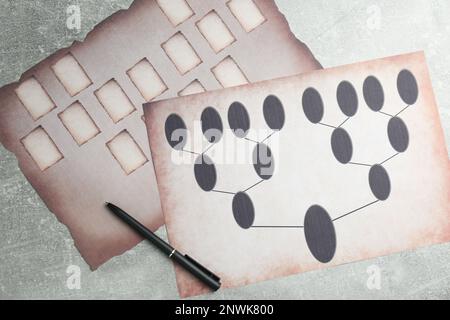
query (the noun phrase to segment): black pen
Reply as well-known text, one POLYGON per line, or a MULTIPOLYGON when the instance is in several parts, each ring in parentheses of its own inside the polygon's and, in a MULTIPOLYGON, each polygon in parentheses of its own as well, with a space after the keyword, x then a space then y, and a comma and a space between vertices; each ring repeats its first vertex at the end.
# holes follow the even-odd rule
POLYGON ((187 255, 184 255, 180 253, 166 242, 160 238, 124 211, 113 204, 107 203, 106 205, 111 211, 113 213, 143 237, 151 242, 171 259, 180 265, 213 290, 216 291, 221 287, 220 278, 187 255))

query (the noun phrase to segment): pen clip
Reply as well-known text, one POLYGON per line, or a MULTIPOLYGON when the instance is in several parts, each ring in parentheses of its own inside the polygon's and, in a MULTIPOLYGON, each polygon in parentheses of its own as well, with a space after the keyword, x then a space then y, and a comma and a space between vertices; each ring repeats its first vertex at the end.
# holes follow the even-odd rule
POLYGON ((188 260, 198 268, 202 270, 202 271, 206 273, 214 279, 215 281, 220 282, 220 277, 219 277, 212 272, 206 268, 189 256, 187 255, 185 255, 185 258, 188 260))

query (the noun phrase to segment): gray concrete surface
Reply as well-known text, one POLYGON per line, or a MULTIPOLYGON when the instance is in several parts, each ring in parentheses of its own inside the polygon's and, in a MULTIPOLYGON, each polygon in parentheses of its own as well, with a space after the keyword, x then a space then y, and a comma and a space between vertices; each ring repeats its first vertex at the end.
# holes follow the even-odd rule
MULTIPOLYGON (((174 299, 178 299, 172 265, 149 245, 144 243, 122 256, 114 259, 95 272, 91 272, 74 247, 68 231, 50 213, 19 171, 14 157, 0 146, 0 298, 5 299, 174 299), (71 264, 81 267, 81 289, 68 289, 66 270, 71 264)), ((305 41, 325 67, 333 66, 418 50, 426 51, 448 143, 450 138, 450 0, 278 0, 279 8, 287 17, 295 34, 305 41)), ((221 299, 348 299, 450 299, 450 244, 447 244, 343 266, 333 269, 294 276, 231 290, 224 290, 202 298, 221 299), (380 279, 379 286, 370 285, 372 279, 380 279)), ((17 80, 21 73, 59 48, 70 45, 74 39, 81 39, 96 24, 117 10, 129 6, 132 0, 112 0, 108 1, 88 0, 0 0, 0 86, 17 80), (74 4, 81 7, 81 31, 66 28, 67 7, 74 4)), ((165 233, 162 229, 159 234, 165 238, 165 233)))

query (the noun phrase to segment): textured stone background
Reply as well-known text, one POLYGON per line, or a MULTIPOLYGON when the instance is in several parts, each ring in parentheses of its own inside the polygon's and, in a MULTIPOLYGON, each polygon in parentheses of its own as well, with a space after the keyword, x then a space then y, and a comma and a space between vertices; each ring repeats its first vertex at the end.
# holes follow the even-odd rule
MULTIPOLYGON (((172 265, 148 244, 143 243, 128 253, 113 260, 94 273, 90 272, 74 247, 68 231, 49 212, 19 171, 14 157, 0 146, 0 298, 7 299, 101 298, 178 299, 172 265), (81 269, 81 290, 69 290, 66 284, 67 278, 66 270, 69 265, 78 265, 81 269)), ((279 8, 287 17, 294 33, 308 44, 318 59, 327 67, 418 50, 426 51, 448 143, 450 139, 450 0, 278 0, 279 8)), ((450 244, 338 267, 333 269, 305 274, 231 290, 224 290, 204 298, 221 299, 275 299, 279 298, 296 299, 339 299, 354 298, 358 299, 423 298, 450 299, 450 244), (370 290, 367 284, 371 267, 381 271, 381 289, 370 290)), ((17 80, 21 73, 59 48, 69 46, 75 38, 81 40, 93 26, 117 10, 129 6, 132 0, 0 0, 0 86, 17 80), (67 7, 73 4, 80 5, 82 17, 80 33, 66 28, 67 7)), ((159 234, 166 237, 163 230, 159 234)))

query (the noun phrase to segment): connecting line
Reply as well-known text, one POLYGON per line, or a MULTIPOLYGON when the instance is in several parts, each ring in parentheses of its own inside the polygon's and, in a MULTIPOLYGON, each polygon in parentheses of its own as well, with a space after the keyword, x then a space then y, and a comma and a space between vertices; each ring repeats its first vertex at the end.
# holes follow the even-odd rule
POLYGON ((361 166, 372 167, 372 165, 368 164, 353 162, 349 162, 348 164, 356 165, 361 166))
POLYGON ((251 139, 249 138, 245 138, 245 140, 258 144, 259 144, 259 142, 251 139))
POLYGON ((368 207, 380 201, 381 200, 377 200, 373 202, 372 202, 361 207, 345 214, 339 217, 334 219, 333 222, 334 222, 348 216, 352 214, 368 207))
POLYGON ((184 152, 196 155, 202 155, 202 154, 195 152, 183 149, 180 151, 184 152))
POLYGON ((257 228, 264 229, 262 228, 270 229, 268 228, 275 229, 302 229, 305 227, 303 226, 253 226, 250 228, 257 228))
POLYGON ((263 143, 268 140, 276 133, 278 132, 276 131, 275 131, 272 133, 263 140, 259 143, 263 143))
POLYGON ((320 122, 318 124, 323 126, 335 129, 337 129, 337 127, 330 125, 320 122))
POLYGON ((350 121, 350 117, 348 117, 345 121, 338 126, 338 128, 341 128, 349 119, 350 121))
POLYGON ((258 182, 250 187, 243 191, 244 193, 257 186, 266 180, 262 180, 258 182))
POLYGON ((395 154, 384 161, 379 165, 382 165, 394 158, 401 153, 397 153, 395 154))
POLYGON ((395 117, 399 116, 399 115, 409 108, 411 105, 409 105, 404 108, 393 117, 395 117))
POLYGON ((409 105, 407 106, 401 110, 401 111, 394 115, 381 111, 378 111, 378 113, 388 116, 392 118, 394 118, 398 116, 410 107, 412 105, 409 105))
POLYGON ((381 111, 378 111, 379 113, 387 116, 393 118, 394 116, 385 112, 381 111))
POLYGON ((211 192, 219 193, 223 194, 236 195, 236 193, 225 191, 215 190, 211 190, 211 192))
POLYGON ((202 152, 202 155, 204 155, 216 144, 211 144, 206 150, 202 152))
POLYGON ((263 140, 261 141, 260 142, 249 138, 245 138, 245 140, 258 144, 262 144, 263 143, 269 139, 276 133, 279 131, 275 131, 273 132, 263 140))

